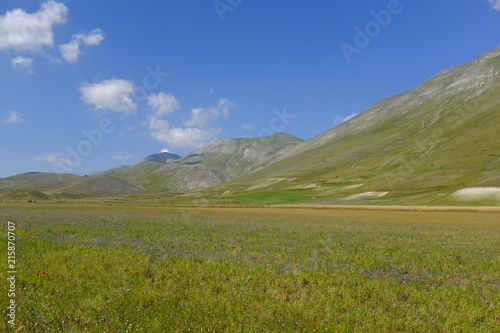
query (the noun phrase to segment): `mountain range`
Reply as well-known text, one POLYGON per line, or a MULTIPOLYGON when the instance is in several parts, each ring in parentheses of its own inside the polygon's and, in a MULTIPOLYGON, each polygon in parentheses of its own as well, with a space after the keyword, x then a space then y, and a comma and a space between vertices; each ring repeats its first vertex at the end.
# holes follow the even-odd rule
POLYGON ((120 167, 86 177, 37 173, 26 174, 0 179, 0 197, 25 197, 29 195, 41 198, 131 195, 137 196, 155 193, 198 196, 219 202, 292 203, 325 204, 421 204, 433 205, 456 204, 500 204, 500 141, 497 136, 500 129, 500 48, 483 54, 468 63, 450 68, 424 82, 413 90, 385 98, 348 121, 305 141, 286 133, 278 133, 262 138, 219 139, 183 157, 169 153, 152 154, 134 165, 120 167), (468 195, 462 195, 464 190, 469 189, 468 195))

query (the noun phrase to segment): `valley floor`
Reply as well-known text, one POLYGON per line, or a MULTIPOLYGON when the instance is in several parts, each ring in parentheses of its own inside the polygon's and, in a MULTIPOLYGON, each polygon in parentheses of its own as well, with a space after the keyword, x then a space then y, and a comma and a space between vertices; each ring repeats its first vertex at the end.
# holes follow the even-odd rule
MULTIPOLYGON (((305 332, 499 332, 500 210, 496 208, 335 206, 331 207, 278 206, 260 207, 174 207, 152 202, 96 201, 0 202, 0 224, 6 236, 9 226, 15 225, 16 269, 16 325, 8 324, 6 305, 0 311, 0 331, 45 332, 305 332)), ((0 246, 8 251, 7 237, 1 237, 0 246)))

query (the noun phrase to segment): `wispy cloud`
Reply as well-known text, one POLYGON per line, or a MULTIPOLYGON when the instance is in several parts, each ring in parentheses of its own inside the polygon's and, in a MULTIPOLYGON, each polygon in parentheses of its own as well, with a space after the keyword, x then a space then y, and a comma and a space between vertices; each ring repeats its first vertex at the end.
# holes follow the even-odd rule
POLYGON ((78 89, 81 94, 81 99, 87 104, 93 105, 97 109, 107 109, 118 112, 131 113, 135 113, 137 109, 137 105, 133 100, 131 95, 134 93, 134 82, 125 80, 113 78, 114 79, 104 80, 98 83, 92 84, 85 84, 78 89))
POLYGON ((6 125, 13 124, 18 124, 23 122, 24 121, 24 117, 23 114, 15 110, 10 110, 6 112, 9 114, 7 118, 2 121, 2 124, 6 125))
POLYGON ((49 163, 62 165, 66 166, 70 166, 71 165, 71 161, 65 158, 61 157, 59 153, 49 153, 49 154, 41 156, 33 157, 33 159, 39 161, 49 163))
POLYGON ((359 114, 357 113, 353 113, 349 115, 344 118, 342 122, 346 122, 351 119, 355 117, 355 116, 359 114))
POLYGON ((72 63, 76 63, 80 57, 83 53, 80 49, 82 45, 91 46, 96 46, 100 44, 104 40, 105 36, 104 32, 100 29, 95 29, 89 33, 73 34, 72 39, 69 43, 59 45, 59 49, 63 57, 67 62, 72 63))
POLYGON ((499 11, 500 11, 500 0, 488 0, 489 3, 492 9, 499 11))
POLYGON ((236 109, 236 103, 226 98, 218 100, 218 105, 215 107, 210 107, 206 109, 200 108, 196 108, 191 110, 190 117, 188 120, 184 121, 184 125, 190 127, 203 127, 207 125, 212 121, 216 119, 221 117, 226 118, 230 116, 230 111, 236 109))
POLYGON ((7 11, 5 15, 0 15, 0 50, 5 49, 13 49, 19 51, 41 51, 43 47, 52 47, 54 43, 53 32, 53 26, 57 24, 65 23, 69 9, 64 4, 54 1, 46 1, 41 6, 38 12, 32 13, 28 13, 21 9, 15 9, 7 11))
POLYGON ((251 124, 243 124, 242 127, 243 130, 248 131, 252 131, 256 128, 251 124))
POLYGON ((335 126, 343 123, 346 122, 351 119, 355 117, 359 113, 353 113, 349 115, 342 118, 341 116, 336 116, 334 120, 333 119, 333 123, 335 126))
POLYGON ((132 157, 132 155, 128 154, 118 153, 114 155, 113 154, 112 159, 119 161, 127 161, 131 159, 132 157))
POLYGON ((31 58, 27 58, 22 56, 18 56, 11 59, 11 63, 12 65, 15 69, 28 75, 33 74, 35 70, 34 65, 34 60, 31 58))

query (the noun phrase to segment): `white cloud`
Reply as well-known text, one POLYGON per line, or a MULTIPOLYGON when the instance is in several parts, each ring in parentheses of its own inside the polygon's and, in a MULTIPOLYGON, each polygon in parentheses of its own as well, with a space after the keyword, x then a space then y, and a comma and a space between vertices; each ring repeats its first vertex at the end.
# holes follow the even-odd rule
POLYGON ((207 124, 211 119, 218 117, 219 112, 214 108, 210 108, 206 110, 202 108, 196 108, 191 110, 190 117, 188 120, 184 121, 184 125, 187 126, 203 126, 207 124))
POLYGON ((151 137, 156 140, 165 143, 170 146, 175 147, 181 147, 198 148, 214 140, 216 134, 220 132, 219 130, 206 130, 198 128, 181 128, 171 127, 168 121, 154 116, 148 116, 146 121, 142 124, 149 129, 151 137))
POLYGON ((129 154, 125 154, 119 153, 112 156, 112 159, 119 161, 126 161, 131 159, 132 157, 133 156, 129 154))
POLYGON ((488 0, 489 3, 492 9, 499 11, 500 11, 500 0, 488 0))
POLYGON ((67 62, 73 63, 78 62, 79 56, 83 54, 80 48, 82 44, 88 46, 96 46, 100 44, 104 40, 105 36, 104 32, 100 29, 96 29, 88 33, 76 34, 72 36, 72 39, 69 43, 60 45, 59 46, 60 51, 63 57, 67 62))
POLYGON ((161 150, 161 153, 171 153, 171 151, 169 149, 165 148, 161 150))
POLYGON ((52 30, 54 25, 66 22, 67 15, 69 10, 64 4, 54 1, 47 1, 40 6, 39 12, 33 13, 27 13, 20 8, 7 11, 5 15, 0 15, 0 50, 5 49, 12 49, 20 51, 41 51, 44 46, 52 47, 54 43, 53 32, 52 30))
POLYGON ((125 80, 113 78, 114 79, 104 80, 98 83, 92 84, 86 84, 78 89, 81 94, 81 98, 84 102, 84 103, 93 105, 97 109, 107 109, 118 112, 133 113, 137 111, 137 104, 133 101, 131 96, 134 91, 134 82, 125 80))
POLYGON ((223 117, 225 118, 229 117, 230 113, 230 111, 236 108, 237 106, 235 102, 230 100, 226 98, 221 98, 218 103, 218 107, 217 107, 220 112, 222 112, 223 117))
POLYGON ((256 128, 251 124, 245 124, 241 126, 243 127, 242 128, 247 131, 252 131, 256 128))
POLYGON ((31 58, 27 58, 22 56, 18 56, 11 59, 12 66, 17 70, 23 72, 28 75, 33 74, 34 72, 34 68, 33 59, 31 58))
POLYGON ((206 109, 198 108, 192 109, 190 114, 190 118, 184 121, 184 125, 190 127, 196 126, 201 127, 205 126, 213 120, 221 117, 226 118, 230 116, 230 111, 236 108, 236 103, 226 98, 224 98, 219 100, 217 107, 210 107, 206 109))
POLYGON ((41 156, 35 157, 32 159, 43 162, 52 163, 68 166, 72 165, 71 164, 71 161, 65 158, 61 157, 59 153, 49 153, 49 154, 41 156))
POLYGON ((80 42, 77 40, 73 40, 66 44, 60 45, 59 44, 59 49, 64 59, 68 62, 73 63, 77 62, 79 57, 82 53, 80 50, 80 42))
POLYGON ((355 117, 355 116, 359 114, 357 113, 353 113, 349 115, 344 118, 342 122, 346 122, 351 119, 355 117))
POLYGON ((160 116, 169 114, 173 112, 180 107, 180 102, 172 94, 168 94, 161 92, 157 94, 151 94, 147 97, 148 101, 148 105, 153 108, 157 115, 160 116))
POLYGON ((104 40, 105 36, 104 32, 100 29, 95 29, 90 32, 91 33, 85 34, 79 34, 75 35, 77 39, 82 40, 83 43, 88 46, 96 46, 98 45, 104 40))
POLYGON ((10 113, 9 114, 9 116, 1 122, 5 125, 12 124, 18 124, 23 122, 24 120, 24 119, 23 115, 19 112, 15 110, 10 110, 6 112, 10 113))

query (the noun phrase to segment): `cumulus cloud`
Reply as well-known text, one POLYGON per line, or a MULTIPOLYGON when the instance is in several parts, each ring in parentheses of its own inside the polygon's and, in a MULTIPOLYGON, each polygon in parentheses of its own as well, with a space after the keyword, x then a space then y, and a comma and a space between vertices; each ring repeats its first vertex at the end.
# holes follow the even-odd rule
POLYGON ((23 122, 24 120, 23 114, 15 110, 10 110, 6 112, 10 115, 7 118, 2 121, 2 124, 6 125, 13 124, 18 124, 23 122))
POLYGON ((90 84, 85 84, 78 89, 80 92, 82 101, 87 104, 92 105, 97 109, 107 109, 118 112, 131 113, 135 113, 137 109, 137 105, 133 100, 131 96, 134 91, 134 82, 125 80, 113 78, 114 79, 104 80, 98 83, 90 84))
POLYGON ((59 153, 49 153, 49 154, 41 156, 35 157, 33 157, 33 159, 38 161, 56 164, 67 166, 71 166, 71 161, 65 158, 61 157, 59 153))
POLYGON ((488 0, 489 3, 492 9, 499 11, 500 11, 500 0, 488 0))
POLYGON ((251 124, 243 124, 242 127, 245 131, 252 131, 256 128, 251 124))
POLYGON ((44 46, 52 47, 54 43, 53 32, 53 26, 57 24, 65 23, 69 9, 64 4, 53 1, 46 1, 41 6, 38 12, 34 13, 28 13, 21 9, 15 9, 7 11, 5 15, 0 15, 0 50, 5 49, 13 49, 19 51, 41 51, 44 46))
POLYGON ((27 58, 22 56, 18 56, 11 59, 12 66, 17 70, 26 74, 29 75, 34 73, 34 68, 33 59, 31 58, 27 58))
POLYGON ((104 40, 105 36, 104 32, 100 29, 96 29, 87 34, 84 33, 72 35, 72 40, 68 43, 59 45, 59 49, 63 57, 67 62, 72 63, 76 63, 80 57, 83 53, 80 49, 82 44, 88 46, 96 46, 100 44, 104 40))
POLYGON ((172 94, 168 94, 161 92, 157 94, 151 94, 147 97, 148 101, 148 105, 152 108, 158 116, 161 116, 169 114, 173 112, 180 107, 180 102, 172 94))
POLYGON ((172 127, 167 120, 159 118, 155 116, 148 116, 146 121, 142 124, 149 129, 151 137, 156 140, 165 143, 170 146, 175 147, 181 147, 198 148, 214 140, 216 134, 220 132, 219 130, 206 130, 198 128, 182 128, 172 127))
POLYGON ((133 156, 129 154, 125 154, 119 153, 112 156, 112 159, 119 161, 126 161, 131 159, 132 157, 133 156))
POLYGON ((184 125, 190 127, 194 126, 201 127, 208 125, 213 120, 221 117, 226 118, 230 116, 230 111, 236 108, 236 103, 226 98, 218 100, 218 105, 215 107, 210 107, 206 109, 200 108, 191 109, 190 118, 184 121, 184 125))

